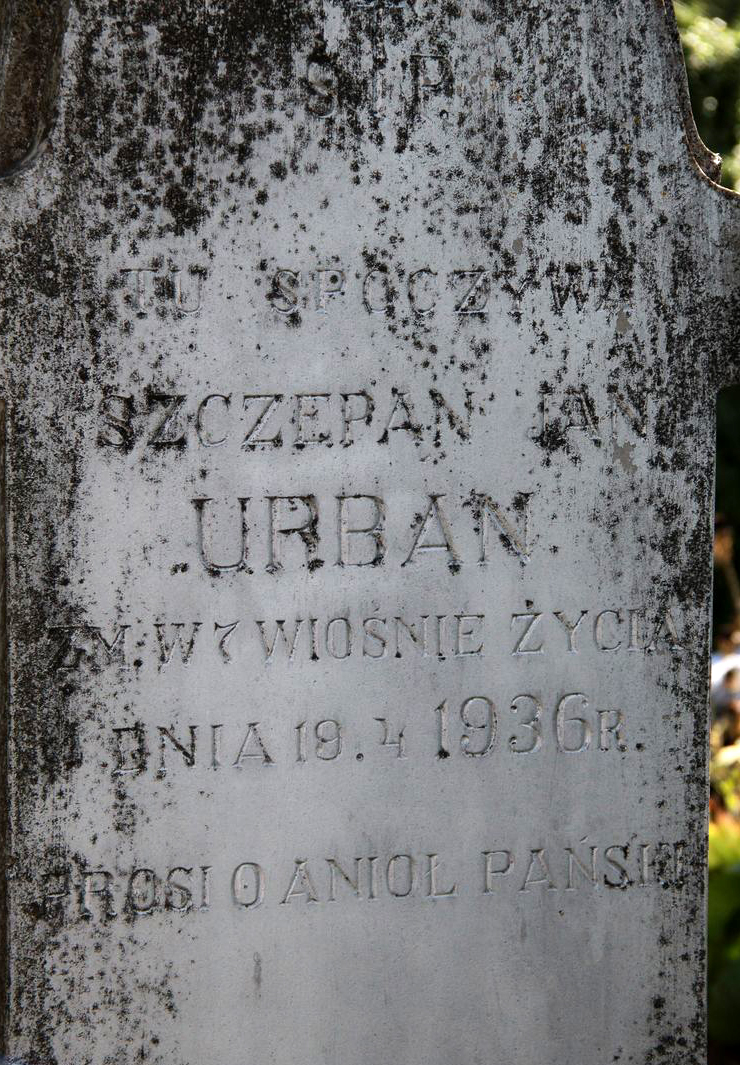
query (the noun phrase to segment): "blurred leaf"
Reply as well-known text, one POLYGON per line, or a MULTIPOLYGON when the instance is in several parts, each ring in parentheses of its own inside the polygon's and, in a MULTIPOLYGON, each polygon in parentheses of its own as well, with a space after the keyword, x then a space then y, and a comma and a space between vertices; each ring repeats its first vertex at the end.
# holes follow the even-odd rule
MULTIPOLYGON (((707 146, 723 155, 722 184, 740 191, 740 0, 677 0, 675 8, 684 50, 693 109, 700 136, 707 146)), ((708 965, 708 1021, 711 1040, 740 1049, 740 831, 730 819, 709 826, 708 965)), ((736 546, 740 541, 740 385, 720 393, 717 412, 717 508, 734 527, 736 546)), ((712 782, 724 798, 727 809, 735 811, 740 804, 740 777, 736 769, 712 764, 712 782)), ((730 620, 734 611, 718 580, 715 585, 714 614, 715 629, 730 620)))
POLYGON ((722 970, 727 961, 737 956, 737 950, 740 950, 740 871, 732 873, 718 872, 710 873, 707 934, 708 940, 708 958, 709 980, 711 984, 722 970))
POLYGON ((727 1046, 740 1046, 740 1026, 738 1022, 740 1017, 740 961, 733 961, 724 966, 717 979, 710 985, 708 997, 708 1021, 712 1039, 727 1046))
POLYGON ((709 871, 720 870, 726 870, 734 866, 740 870, 740 826, 726 820, 721 824, 709 824, 709 871))

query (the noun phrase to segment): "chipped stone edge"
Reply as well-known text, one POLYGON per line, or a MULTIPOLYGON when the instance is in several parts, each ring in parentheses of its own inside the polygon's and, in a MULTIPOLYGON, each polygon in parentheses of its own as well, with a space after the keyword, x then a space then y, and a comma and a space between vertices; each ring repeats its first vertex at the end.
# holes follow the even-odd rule
POLYGON ((721 156, 707 147, 700 136, 696 124, 690 97, 687 73, 680 36, 672 0, 658 0, 662 5, 667 28, 668 57, 673 67, 674 82, 682 115, 687 145, 693 159, 705 175, 716 184, 720 184, 722 160, 721 156))

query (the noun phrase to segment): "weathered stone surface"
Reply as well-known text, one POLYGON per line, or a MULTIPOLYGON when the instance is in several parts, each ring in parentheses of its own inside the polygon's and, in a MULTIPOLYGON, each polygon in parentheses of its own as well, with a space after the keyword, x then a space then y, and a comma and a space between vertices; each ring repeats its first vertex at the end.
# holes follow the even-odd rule
MULTIPOLYGON (((8 601, 7 1051, 34 1063, 408 1064, 697 1062, 703 1051, 706 694, 715 391, 735 370, 738 210, 692 125, 671 14, 656 0, 617 4, 430 0, 164 3, 91 0, 71 4, 62 58, 59 113, 48 147, 33 166, 0 185, 8 601)), ((55 74, 17 64, 15 78, 46 99, 55 74)), ((43 128, 26 118, 5 122, 4 159, 19 161, 18 130, 43 128)))

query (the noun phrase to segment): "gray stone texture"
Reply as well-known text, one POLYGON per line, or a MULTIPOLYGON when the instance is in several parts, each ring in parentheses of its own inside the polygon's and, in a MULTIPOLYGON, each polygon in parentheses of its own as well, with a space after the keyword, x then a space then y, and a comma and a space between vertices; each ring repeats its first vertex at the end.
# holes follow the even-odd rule
POLYGON ((6 1052, 35 1065, 244 1065, 523 1065, 694 1064, 703 1057, 707 690, 715 393, 736 371, 738 209, 692 125, 672 13, 656 0, 556 3, 551 0, 308 0, 297 2, 82 0, 72 3, 57 65, 55 23, 24 23, 29 51, 6 47, 0 278, 7 546, 6 1052), (33 87, 34 109, 17 106, 22 85, 33 87))

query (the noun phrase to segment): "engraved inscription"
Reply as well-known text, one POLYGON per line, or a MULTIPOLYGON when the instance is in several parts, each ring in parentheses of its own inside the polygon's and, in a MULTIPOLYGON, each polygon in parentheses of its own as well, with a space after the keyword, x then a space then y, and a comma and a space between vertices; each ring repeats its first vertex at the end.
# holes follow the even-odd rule
MULTIPOLYGON (((362 309, 368 314, 392 320, 407 315, 418 321, 439 318, 487 320, 488 312, 494 309, 519 322, 524 304, 535 303, 538 293, 546 292, 552 309, 557 315, 572 309, 580 313, 590 307, 595 310, 608 306, 619 309, 616 334, 620 344, 630 343, 631 321, 624 311, 615 279, 608 264, 592 262, 558 262, 524 253, 524 238, 514 238, 506 254, 516 267, 505 267, 499 262, 449 261, 442 251, 436 260, 396 263, 397 256, 386 249, 380 249, 371 268, 330 253, 312 262, 262 261, 259 273, 269 269, 265 298, 276 313, 275 321, 286 320, 294 327, 304 324, 302 314, 339 316, 362 309)), ((441 116, 445 111, 446 96, 444 78, 437 85, 425 84, 434 57, 427 56, 427 75, 420 61, 417 122, 420 127, 430 118, 430 108, 441 116)), ((332 97, 322 96, 314 89, 314 106, 329 106, 332 97)), ((477 205, 482 225, 486 214, 484 205, 477 205)))
MULTIPOLYGON (((619 708, 604 708, 583 692, 549 695, 541 691, 501 697, 481 693, 454 700, 446 698, 434 708, 434 726, 414 704, 400 709, 395 717, 380 716, 372 709, 342 717, 304 718, 293 724, 278 721, 266 711, 261 719, 237 725, 232 722, 147 725, 140 721, 112 728, 113 777, 152 771, 160 778, 175 770, 261 769, 278 764, 332 763, 340 760, 383 764, 420 758, 441 760, 499 758, 553 750, 566 754, 615 755, 629 752, 626 714, 619 708)), ((641 751, 645 744, 639 743, 633 749, 641 751)))
POLYGON ((203 285, 207 270, 197 265, 191 265, 186 268, 176 264, 157 264, 143 265, 135 264, 121 269, 120 276, 123 286, 123 303, 142 318, 148 314, 186 316, 197 314, 201 310, 203 285))
POLYGON ((427 456, 430 447, 468 441, 486 412, 472 390, 435 387, 414 392, 393 386, 381 388, 376 386, 344 391, 307 391, 290 395, 267 390, 237 391, 226 387, 199 397, 173 393, 152 386, 139 396, 111 390, 105 393, 99 402, 96 435, 97 446, 126 453, 137 445, 164 453, 191 449, 222 449, 246 456, 268 454, 276 450, 343 447, 365 444, 397 447, 407 440, 421 459, 427 456))
POLYGON ((349 568, 387 563, 402 567, 421 565, 430 559, 438 559, 454 574, 466 565, 487 566, 493 555, 508 554, 525 566, 530 558, 534 539, 529 520, 530 492, 519 491, 507 508, 487 493, 473 490, 464 498, 450 499, 445 493, 431 494, 413 501, 416 511, 399 516, 383 498, 374 494, 341 495, 331 499, 313 494, 264 496, 261 500, 240 496, 226 501, 203 496, 193 498, 199 561, 211 576, 240 572, 251 575, 258 567, 273 576, 298 566, 314 572, 328 563, 349 568))
MULTIPOLYGON (((430 663, 456 659, 509 656, 522 661, 548 654, 553 659, 569 655, 678 654, 683 650, 678 611, 672 607, 643 607, 561 609, 552 612, 518 611, 499 618, 484 613, 446 612, 437 608, 413 617, 389 612, 360 616, 350 612, 337 616, 219 620, 122 622, 111 625, 78 624, 49 627, 50 659, 56 670, 100 669, 110 666, 141 668, 146 654, 160 671, 186 666, 202 655, 210 655, 213 662, 236 664, 247 653, 257 650, 261 661, 295 665, 330 659, 337 662, 360 659, 378 663, 402 662, 409 658, 430 663)), ((368 536, 368 552, 378 551, 376 525, 368 529, 346 531, 350 543, 343 550, 352 551, 352 532, 368 536)))
POLYGON ((685 877, 685 842, 592 841, 587 837, 571 842, 541 841, 537 844, 492 842, 475 853, 457 856, 433 850, 360 851, 283 859, 271 865, 252 856, 238 861, 230 868, 211 863, 184 862, 168 869, 155 864, 116 872, 99 866, 57 867, 42 875, 39 884, 39 913, 52 926, 75 921, 131 920, 139 917, 201 915, 235 906, 246 915, 266 909, 378 903, 392 905, 398 900, 413 899, 448 910, 462 897, 496 898, 510 894, 554 900, 563 895, 639 890, 682 891, 685 877))

